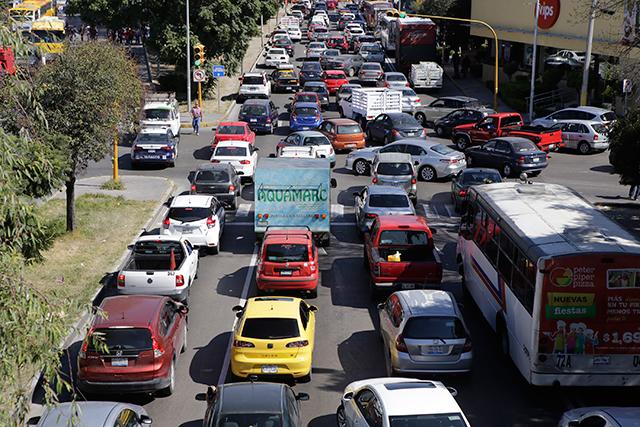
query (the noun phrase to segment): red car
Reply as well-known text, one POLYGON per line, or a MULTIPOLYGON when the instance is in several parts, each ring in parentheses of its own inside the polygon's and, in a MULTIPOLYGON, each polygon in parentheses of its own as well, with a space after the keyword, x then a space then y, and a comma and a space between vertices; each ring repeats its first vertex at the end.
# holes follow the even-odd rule
POLYGON ((323 80, 326 85, 328 90, 330 94, 335 94, 342 85, 349 83, 348 79, 344 71, 338 70, 326 70, 323 75, 323 80))
POLYGON ((254 145, 256 134, 251 130, 246 122, 221 122, 215 130, 213 140, 211 145, 214 149, 218 142, 231 140, 236 141, 247 141, 254 145))
POLYGON ((342 53, 347 52, 349 48, 349 44, 345 36, 332 36, 327 40, 326 44, 328 48, 333 49, 339 49, 342 53))
POLYGON ((88 393, 147 393, 158 392, 163 395, 169 395, 173 393, 175 386, 177 356, 186 350, 187 330, 187 316, 188 310, 186 306, 167 297, 150 295, 122 295, 105 298, 99 308, 107 317, 96 316, 83 342, 78 357, 78 385, 81 391, 88 393))
POLYGON ((338 5, 338 0, 327 0, 326 3, 328 9, 336 9, 338 5))
POLYGON ((316 298, 319 278, 318 253, 313 239, 312 232, 307 229, 286 229, 282 230, 267 230, 264 236, 258 262, 256 280, 258 293, 274 292, 285 290, 306 292, 311 297, 316 298))

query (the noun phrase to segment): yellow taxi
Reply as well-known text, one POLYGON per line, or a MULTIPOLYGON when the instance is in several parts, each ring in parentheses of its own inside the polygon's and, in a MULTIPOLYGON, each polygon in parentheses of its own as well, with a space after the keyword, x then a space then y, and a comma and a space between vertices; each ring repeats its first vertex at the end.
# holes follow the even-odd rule
POLYGON ((274 296, 250 298, 244 307, 238 305, 233 308, 238 319, 234 327, 231 357, 231 370, 234 377, 243 379, 253 375, 272 377, 289 377, 301 382, 308 382, 311 378, 312 357, 315 338, 315 317, 316 307, 308 304, 300 298, 274 296))

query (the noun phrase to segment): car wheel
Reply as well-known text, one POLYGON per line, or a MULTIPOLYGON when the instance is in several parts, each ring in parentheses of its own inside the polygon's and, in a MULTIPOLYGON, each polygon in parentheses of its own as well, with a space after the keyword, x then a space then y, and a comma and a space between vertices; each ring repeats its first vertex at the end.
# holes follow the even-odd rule
POLYGON ((455 138, 455 144, 457 148, 461 151, 463 151, 467 148, 469 141, 467 136, 463 135, 460 135, 455 138))
POLYGON ((443 138, 445 134, 444 130, 442 126, 436 126, 435 128, 435 132, 438 137, 443 138))
POLYGON ((338 427, 347 427, 347 423, 346 418, 344 407, 345 406, 341 405, 337 408, 336 415, 336 420, 338 427))
POLYGON ((584 155, 588 154, 591 150, 591 149, 588 143, 584 141, 581 141, 578 146, 578 150, 580 153, 580 154, 584 155))
POLYGON ((419 112, 415 114, 415 117, 420 123, 423 127, 426 127, 427 123, 426 119, 426 115, 423 113, 419 112))
POLYGON ((438 177, 434 168, 430 166, 424 166, 420 171, 420 178, 424 181, 430 182, 435 180, 438 177))
POLYGON ((504 177, 509 177, 512 175, 513 171, 511 165, 510 165, 507 163, 505 163, 502 168, 502 173, 504 177))
MULTIPOLYGON (((216 247, 209 247, 207 253, 213 255, 217 255, 219 252, 219 246, 214 246, 216 247)), ((218 243, 219 245, 219 242, 218 243)))
POLYGON ((169 373, 169 385, 160 391, 159 394, 164 397, 167 397, 172 395, 175 389, 175 360, 172 360, 169 373))
POLYGON ((359 159, 355 161, 353 166, 353 170, 356 175, 365 175, 369 173, 369 165, 365 160, 359 159))
POLYGON ((312 373, 310 369, 309 373, 301 377, 296 380, 296 383, 311 383, 312 373))

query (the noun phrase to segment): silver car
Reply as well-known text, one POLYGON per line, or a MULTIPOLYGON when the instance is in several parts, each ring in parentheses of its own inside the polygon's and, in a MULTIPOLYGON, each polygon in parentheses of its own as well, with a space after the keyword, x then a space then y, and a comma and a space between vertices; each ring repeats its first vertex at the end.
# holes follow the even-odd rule
POLYGON ((380 185, 371 185, 363 188, 361 191, 353 193, 355 198, 355 214, 358 227, 360 231, 364 233, 369 230, 375 218, 381 215, 415 215, 415 209, 412 204, 405 191, 396 187, 380 185))
POLYGON ((616 114, 610 110, 597 107, 585 106, 578 106, 580 107, 568 108, 557 111, 545 117, 537 118, 531 122, 530 126, 540 126, 546 128, 550 127, 561 121, 572 120, 586 120, 601 123, 609 128, 617 119, 616 114))
POLYGON ((382 87, 386 87, 392 89, 401 89, 405 87, 409 87, 409 84, 404 74, 400 72, 385 72, 383 76, 377 81, 377 86, 382 87))
POLYGON ((562 130, 562 139, 566 148, 576 150, 581 154, 587 154, 591 152, 603 151, 609 148, 609 140, 607 127, 603 123, 586 120, 569 120, 560 122, 551 128, 562 130))
POLYGON ((327 48, 324 42, 310 42, 306 50, 306 58, 320 57, 323 52, 327 50, 327 48))
POLYGON ((440 143, 422 139, 407 138, 389 144, 383 147, 370 147, 350 152, 346 157, 345 167, 352 170, 357 175, 364 175, 369 173, 371 164, 378 153, 409 153, 412 157, 413 163, 417 168, 418 176, 421 180, 430 181, 456 175, 466 168, 467 164, 464 154, 440 143))
POLYGON ((383 303, 378 305, 380 322, 380 331, 383 342, 388 375, 391 376, 396 373, 464 373, 471 370, 473 357, 470 336, 454 297, 451 293, 439 290, 408 290, 395 292, 383 303))
POLYGON ((360 68, 358 75, 358 80, 362 83, 376 83, 379 79, 384 73, 382 67, 379 63, 371 62, 365 62, 360 68))
POLYGON ((372 174, 372 183, 376 185, 387 185, 397 187, 403 189, 415 205, 417 202, 417 175, 410 155, 405 153, 395 152, 391 153, 378 153, 375 157, 371 166, 372 174))
POLYGON ((82 402, 70 402, 62 403, 47 409, 42 416, 38 419, 37 427, 54 427, 81 426, 103 427, 126 426, 146 426, 152 424, 152 420, 148 415, 144 408, 137 405, 126 403, 99 401, 84 401, 82 402))
POLYGON ((383 63, 385 58, 384 51, 379 43, 363 43, 358 53, 363 57, 366 62, 372 62, 383 63))
POLYGON ((583 407, 569 410, 563 414, 558 424, 558 427, 600 426, 613 427, 637 427, 640 419, 640 407, 583 407))
POLYGON ((402 95, 402 112, 413 114, 416 110, 421 104, 421 101, 419 97, 416 93, 412 88, 404 87, 406 88, 401 89, 402 95))

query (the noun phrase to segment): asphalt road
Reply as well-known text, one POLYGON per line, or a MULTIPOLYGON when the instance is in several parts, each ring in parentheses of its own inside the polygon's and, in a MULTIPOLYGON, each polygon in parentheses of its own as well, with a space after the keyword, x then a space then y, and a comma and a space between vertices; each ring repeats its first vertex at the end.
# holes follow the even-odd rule
MULTIPOLYGON (((312 302, 319 307, 312 382, 295 387, 310 394, 312 400, 302 403, 303 422, 311 427, 335 425, 335 413, 342 390, 350 381, 385 375, 382 348, 377 334, 378 314, 369 296, 366 276, 361 257, 362 251, 361 240, 353 224, 353 192, 370 182, 368 177, 357 177, 344 168, 344 155, 339 155, 333 174, 339 185, 332 195, 332 245, 321 252, 320 260, 322 280, 317 299, 312 302)), ((234 318, 231 308, 242 300, 255 294, 254 270, 256 249, 252 227, 253 192, 250 184, 243 188, 242 201, 236 214, 230 214, 219 255, 202 257, 198 279, 193 285, 189 318, 189 349, 178 360, 176 394, 167 398, 123 396, 126 400, 144 405, 154 420, 154 426, 200 426, 205 405, 195 400, 195 394, 204 391, 207 385, 223 384, 227 375, 230 331, 234 318)), ((439 378, 446 384, 458 389, 458 401, 473 425, 478 427, 555 425, 563 411, 577 406, 611 404, 632 404, 632 391, 627 389, 566 389, 534 388, 527 385, 511 363, 500 358, 495 348, 493 333, 472 303, 466 302, 463 311, 472 335, 475 359, 473 372, 470 376, 439 378)), ((553 182, 571 186, 592 201, 614 198, 626 191, 609 172, 607 153, 583 156, 573 153, 553 153, 549 166, 536 181, 553 182)), ((433 183, 419 182, 419 209, 428 219, 435 233, 436 246, 442 251, 446 270, 443 288, 460 295, 461 291, 454 261, 457 218, 449 201, 450 181, 444 180, 433 183)), ((180 142, 180 155, 175 168, 130 170, 129 147, 121 146, 120 166, 123 174, 151 175, 172 178, 183 191, 188 188, 187 173, 209 159, 211 131, 202 131, 199 137, 185 132, 180 142)), ((261 158, 273 152, 276 143, 289 133, 285 116, 281 116, 281 125, 274 135, 262 135, 257 138, 261 158)), ((90 167, 87 175, 109 175, 112 163, 106 159, 90 167)), ((282 109, 291 94, 276 94, 271 98, 282 109)), ((440 94, 457 94, 453 85, 446 83, 440 94)), ((296 46, 297 57, 303 56, 304 46, 296 46)), ((326 113, 325 117, 338 116, 334 111, 326 113)), ((422 94, 424 103, 433 97, 422 94)))

